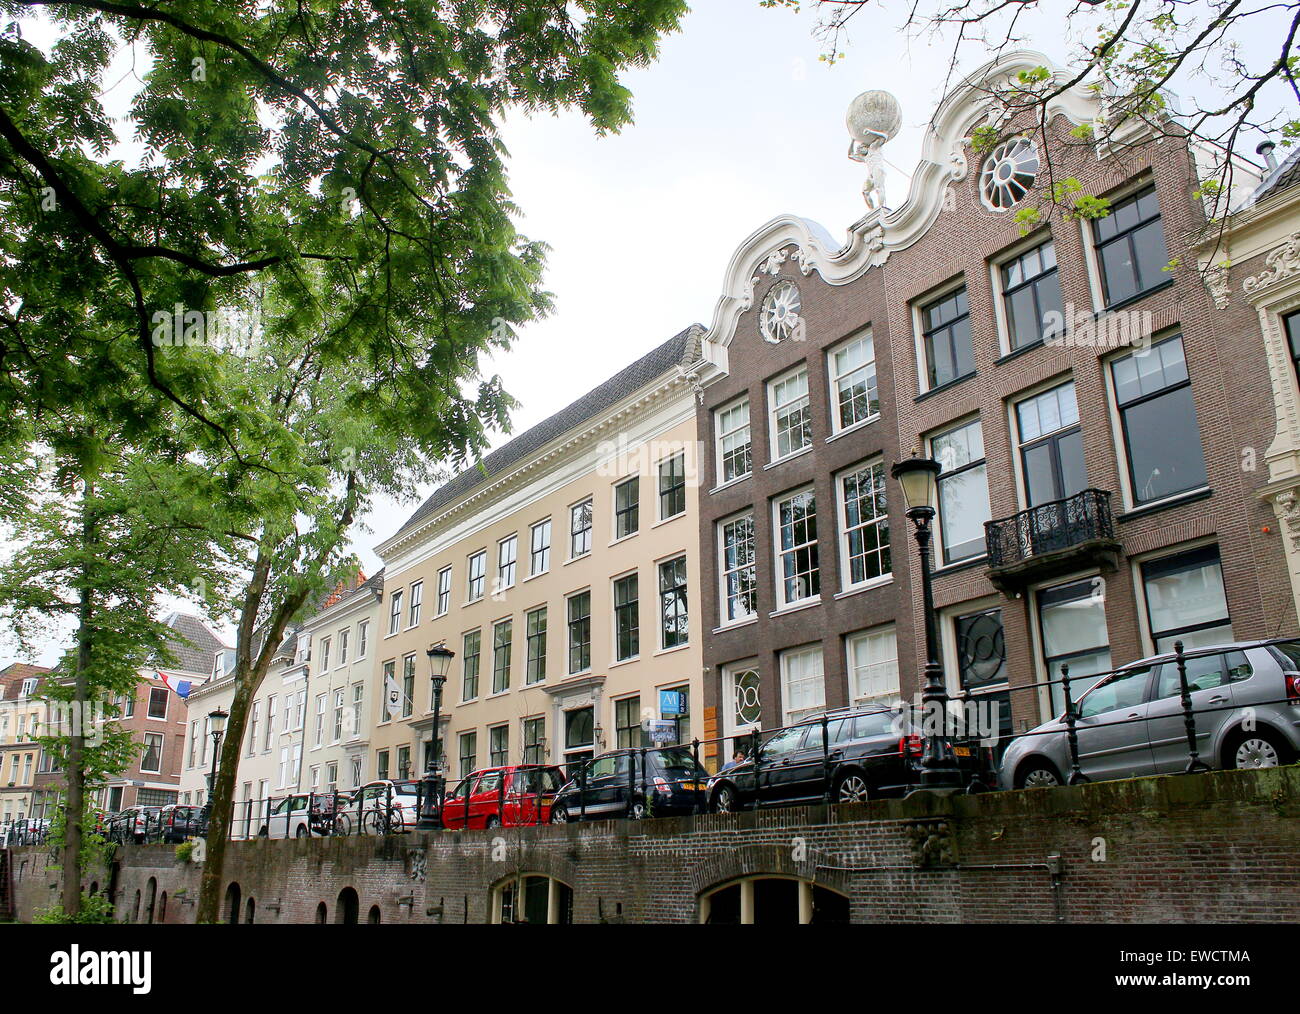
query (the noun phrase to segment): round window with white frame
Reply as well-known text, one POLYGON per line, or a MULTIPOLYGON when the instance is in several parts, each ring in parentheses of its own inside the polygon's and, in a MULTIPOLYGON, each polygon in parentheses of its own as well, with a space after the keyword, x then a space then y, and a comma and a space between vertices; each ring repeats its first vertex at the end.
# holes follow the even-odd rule
POLYGON ((799 290, 793 282, 785 280, 773 286, 768 292, 763 303, 760 318, 760 330, 765 340, 772 344, 776 344, 795 335, 800 321, 799 314, 801 307, 799 290))
POLYGON ((1022 200, 1034 185, 1040 166, 1039 156, 1034 141, 1028 137, 1018 135, 997 145, 985 161, 979 175, 979 186, 981 199, 985 206, 994 211, 1006 211, 1022 200))

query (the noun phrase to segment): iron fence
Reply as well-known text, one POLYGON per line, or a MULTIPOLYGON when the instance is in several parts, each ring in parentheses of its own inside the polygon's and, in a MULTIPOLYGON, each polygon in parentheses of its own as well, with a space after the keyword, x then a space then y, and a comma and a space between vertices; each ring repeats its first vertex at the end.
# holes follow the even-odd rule
MULTIPOLYGON (((562 798, 565 818, 643 817, 709 812, 719 805, 714 788, 734 765, 710 771, 705 762, 738 750, 754 786, 753 805, 793 805, 778 797, 766 802, 758 789, 780 761, 770 761, 761 747, 788 730, 820 726, 817 749, 803 751, 802 765, 815 774, 820 767, 820 800, 833 804, 837 760, 832 725, 861 714, 891 712, 896 716, 902 783, 889 786, 890 794, 905 794, 923 786, 927 750, 939 749, 938 763, 958 772, 956 788, 971 793, 999 788, 998 759, 1011 741, 1041 736, 1066 736, 1068 769, 1060 771, 1061 781, 1072 786, 1087 781, 1079 745, 1081 716, 1075 689, 1085 678, 1092 688, 1112 676, 1133 671, 1134 664, 1082 677, 1072 676, 1068 662, 1061 665, 1058 678, 991 689, 994 694, 1050 694, 1058 687, 1064 700, 1058 728, 1006 734, 978 721, 972 734, 971 708, 990 692, 965 689, 937 716, 916 705, 858 705, 781 726, 667 746, 641 746, 608 752, 581 764, 558 792, 539 778, 523 792, 502 776, 493 793, 472 793, 468 785, 452 796, 426 797, 427 781, 390 782, 353 789, 298 793, 236 802, 228 830, 231 839, 385 836, 440 826, 450 830, 519 826, 555 821, 562 798), (612 754, 619 758, 613 778, 600 778, 601 787, 613 786, 612 802, 602 798, 592 777, 592 763, 612 754)), ((1291 637, 1187 652, 1179 640, 1171 657, 1178 673, 1178 697, 1186 759, 1180 773, 1203 772, 1211 767, 1197 743, 1205 730, 1198 717, 1276 704, 1300 707, 1300 673, 1292 673, 1282 696, 1245 705, 1231 702, 1194 706, 1187 663, 1201 658, 1295 642, 1291 637)), ((168 842, 207 833, 206 807, 178 807, 167 813, 146 813, 128 830, 137 841, 168 842), (177 822, 176 812, 189 810, 186 821, 177 822)), ((1088 731, 1123 726, 1137 729, 1139 720, 1101 715, 1086 718, 1088 731)), ((552 766, 538 765, 508 770, 555 770, 552 766)))

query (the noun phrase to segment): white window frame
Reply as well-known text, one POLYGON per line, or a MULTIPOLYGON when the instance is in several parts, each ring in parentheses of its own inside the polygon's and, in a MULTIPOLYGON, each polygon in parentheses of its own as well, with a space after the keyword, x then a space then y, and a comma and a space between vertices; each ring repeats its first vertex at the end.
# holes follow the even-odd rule
POLYGON ((399 589, 392 592, 390 598, 387 636, 393 636, 400 633, 403 614, 403 591, 399 589))
POLYGON ((518 533, 516 532, 498 541, 497 546, 497 577, 498 591, 503 591, 514 587, 518 577, 518 533), (513 544, 513 551, 512 558, 507 562, 504 558, 506 546, 513 544), (507 566, 510 573, 510 579, 506 581, 504 575, 507 566))
MULTIPOLYGON (((901 700, 897 631, 895 622, 885 624, 853 632, 845 636, 845 662, 850 698, 854 705, 865 703, 889 703, 901 700), (872 693, 861 693, 859 682, 860 676, 853 660, 853 648, 856 643, 889 637, 893 643, 893 659, 874 663, 872 667, 892 665, 892 681, 889 689, 872 693)), ((889 679, 888 670, 885 678, 889 679)))
POLYGON ((594 544, 594 522, 595 518, 594 505, 594 497, 587 496, 569 506, 568 511, 569 522, 567 544, 568 562, 585 558, 591 554, 594 544), (586 505, 590 512, 589 524, 586 530, 588 547, 584 552, 574 554, 575 540, 578 533, 574 531, 574 521, 576 512, 586 505))
POLYGON ((721 488, 749 477, 753 474, 754 449, 753 444, 752 405, 748 395, 744 395, 714 410, 715 466, 715 487, 721 488), (746 444, 749 449, 749 469, 742 474, 738 474, 729 479, 724 476, 725 441, 729 438, 737 435, 743 431, 747 434, 746 444), (723 418, 730 413, 745 408, 745 423, 730 430, 723 430, 723 418))
POLYGON ((480 601, 485 597, 486 589, 486 549, 481 549, 467 555, 466 605, 480 601), (476 594, 475 589, 475 579, 474 575, 475 561, 480 561, 481 569, 477 580, 479 586, 476 594))
POLYGON ((754 511, 750 509, 720 520, 716 526, 716 551, 715 558, 718 576, 719 604, 719 629, 751 623, 758 619, 757 546, 757 525, 754 511), (729 618, 728 576, 737 573, 746 568, 740 567, 728 571, 726 564, 726 528, 747 519, 750 523, 752 548, 755 557, 749 566, 754 570, 755 609, 751 614, 734 619, 729 618))
POLYGON ((552 518, 548 517, 530 525, 529 558, 529 577, 537 577, 549 572, 551 558, 553 529, 552 518), (545 529, 545 542, 542 550, 545 562, 541 569, 534 569, 534 554, 537 550, 536 541, 536 533, 541 529, 545 529))
MULTIPOLYGON (((950 563, 946 559, 943 530, 942 510, 940 504, 940 485, 943 475, 936 477, 936 499, 932 541, 934 570, 940 570, 946 567, 963 567, 987 558, 987 542, 983 551, 950 563)), ((983 461, 986 497, 990 502, 990 516, 983 521, 993 520, 991 499, 988 483, 988 448, 983 435, 983 418, 978 413, 949 423, 925 436, 926 453, 932 458, 936 457, 933 448, 935 440, 973 425, 979 425, 983 455, 978 461, 983 461)), ((976 467, 968 464, 960 468, 976 467)))
POLYGON ((437 587, 435 607, 437 617, 445 616, 449 612, 452 592, 452 566, 448 565, 439 570, 437 576, 437 587))
POLYGON ((825 709, 826 702, 825 661, 822 643, 814 643, 784 650, 779 653, 779 664, 783 725, 792 725, 799 719, 825 709), (810 682, 820 678, 821 692, 821 700, 797 711, 791 708, 791 684, 789 666, 790 661, 797 657, 809 657, 816 654, 821 672, 816 675, 803 677, 800 682, 810 682))
MULTIPOLYGON (((929 365, 925 344, 925 309, 951 296, 963 288, 967 288, 968 317, 972 316, 969 304, 970 292, 965 274, 960 274, 944 285, 914 298, 909 305, 913 330, 915 362, 917 368, 918 394, 924 394, 931 390, 935 390, 950 383, 955 384, 956 380, 932 387, 929 383, 929 365)), ((960 379, 967 379, 978 374, 978 364, 975 372, 960 379)))
MULTIPOLYGON (((834 476, 840 563, 840 584, 841 594, 863 590, 887 584, 893 580, 892 546, 889 572, 855 583, 851 581, 850 534, 847 516, 847 501, 844 489, 844 479, 866 469, 879 469, 885 477, 883 458, 875 458, 866 460, 839 472, 834 476)), ((890 521, 888 511, 889 497, 888 484, 886 480, 886 512, 883 517, 859 525, 858 530, 883 524, 888 532, 890 521)))
POLYGON ((832 437, 862 428, 879 419, 881 415, 879 407, 875 413, 853 423, 843 424, 840 417, 840 381, 861 370, 869 370, 876 380, 877 388, 877 402, 879 406, 879 376, 872 328, 868 327, 827 350, 826 355, 826 369, 832 437), (861 366, 854 368, 843 374, 836 374, 835 356, 862 342, 870 343, 871 353, 869 360, 861 366))
POLYGON ((780 534, 781 530, 780 516, 781 505, 805 493, 812 493, 814 500, 814 518, 820 518, 820 507, 816 501, 816 491, 814 486, 808 485, 790 491, 773 499, 771 503, 772 545, 774 556, 774 565, 775 599, 778 611, 804 606, 821 601, 821 572, 823 568, 820 551, 820 524, 818 528, 818 539, 809 543, 801 543, 786 551, 782 550, 780 534), (817 592, 800 599, 789 600, 785 599, 785 583, 783 563, 783 552, 789 552, 793 553, 808 546, 818 546, 818 562, 819 588, 817 592))
POLYGON ((802 363, 794 368, 767 382, 769 446, 769 464, 774 465, 808 451, 815 443, 815 436, 812 432, 811 383, 811 375, 806 363, 802 363), (810 438, 808 443, 783 455, 779 454, 779 417, 782 411, 787 409, 802 400, 809 417, 810 438), (805 392, 802 396, 780 404, 776 402, 776 387, 797 379, 801 373, 804 377, 805 392))
POLYGON ((409 592, 407 612, 407 624, 406 629, 413 629, 419 625, 422 608, 423 586, 423 580, 412 582, 409 588, 409 592))
POLYGON ((357 653, 354 658, 354 662, 364 659, 367 655, 369 644, 368 632, 369 620, 361 620, 358 624, 357 653))

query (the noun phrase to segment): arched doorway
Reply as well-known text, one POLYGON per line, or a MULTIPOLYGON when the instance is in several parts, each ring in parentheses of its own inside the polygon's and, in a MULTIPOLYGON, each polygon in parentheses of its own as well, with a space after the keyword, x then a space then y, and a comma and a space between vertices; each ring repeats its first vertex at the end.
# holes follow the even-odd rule
POLYGON ((145 893, 145 901, 144 920, 146 924, 150 924, 154 923, 155 908, 157 893, 157 883, 156 878, 151 877, 147 882, 145 893))
POLYGON ((381 923, 381 909, 376 905, 369 910, 367 922, 372 925, 376 925, 381 923))
POLYGON ((89 890, 89 895, 92 897, 98 894, 98 884, 96 881, 92 881, 89 890))
POLYGON ((758 925, 847 924, 850 920, 849 897, 819 884, 793 877, 760 875, 736 880, 706 892, 700 899, 700 921, 708 924, 727 925, 753 924, 758 925))
POLYGON ((502 924, 518 923, 567 925, 572 923, 573 891, 568 885, 545 874, 531 873, 511 876, 497 885, 493 890, 492 922, 502 924))
POLYGON ((317 906, 315 922, 317 924, 327 924, 327 908, 326 903, 322 901, 317 906))
POLYGON ((134 894, 134 898, 131 917, 129 921, 135 923, 139 921, 141 902, 141 892, 137 889, 134 894))
POLYGON ((346 887, 338 895, 336 907, 335 923, 342 924, 357 924, 359 920, 359 898, 357 892, 352 887, 346 887))
POLYGON ((249 896, 245 908, 245 924, 254 924, 255 920, 256 906, 255 899, 249 896))
POLYGON ((225 921, 229 924, 238 924, 241 908, 241 890, 238 882, 233 882, 228 886, 226 894, 225 921))
POLYGON ((165 923, 166 919, 167 896, 167 892, 163 891, 159 896, 158 909, 158 916, 157 921, 160 923, 165 923))

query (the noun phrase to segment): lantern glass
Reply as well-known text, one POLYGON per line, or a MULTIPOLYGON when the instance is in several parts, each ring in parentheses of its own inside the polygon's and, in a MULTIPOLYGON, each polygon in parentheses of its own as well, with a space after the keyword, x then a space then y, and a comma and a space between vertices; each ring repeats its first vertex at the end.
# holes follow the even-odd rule
POLYGON ((445 680, 455 653, 443 645, 430 646, 427 652, 430 663, 430 676, 435 680, 441 679, 445 680))
POLYGON ((937 494, 937 476, 942 468, 936 460, 925 458, 912 458, 895 464, 891 472, 902 488, 905 503, 907 510, 925 509, 934 510, 937 494))
POLYGON ((211 732, 219 735, 224 734, 228 718, 228 713, 222 709, 218 708, 209 714, 210 728, 211 732))

